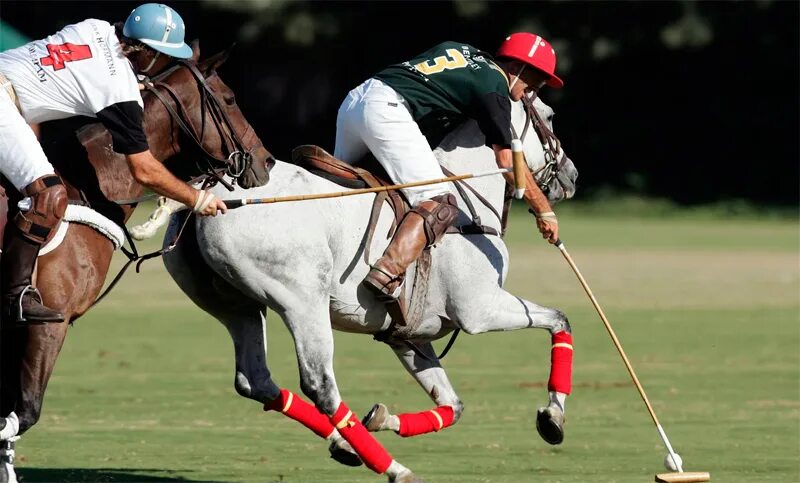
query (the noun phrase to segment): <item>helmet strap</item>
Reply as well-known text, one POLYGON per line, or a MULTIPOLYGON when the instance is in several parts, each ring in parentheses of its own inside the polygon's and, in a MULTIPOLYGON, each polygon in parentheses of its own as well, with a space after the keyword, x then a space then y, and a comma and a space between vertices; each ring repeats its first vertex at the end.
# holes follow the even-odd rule
POLYGON ((143 73, 147 73, 153 67, 155 63, 158 59, 160 55, 160 51, 156 51, 156 54, 148 65, 147 67, 140 71, 143 73))
POLYGON ((509 86, 509 91, 511 91, 519 79, 526 66, 523 62, 522 66, 515 76, 514 80, 513 80, 509 86))

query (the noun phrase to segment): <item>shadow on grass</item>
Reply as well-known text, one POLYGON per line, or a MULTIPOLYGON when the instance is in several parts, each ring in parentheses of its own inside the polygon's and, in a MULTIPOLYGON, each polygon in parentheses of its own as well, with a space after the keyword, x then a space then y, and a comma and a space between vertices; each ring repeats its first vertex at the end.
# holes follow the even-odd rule
MULTIPOLYGON (((22 468, 16 467, 19 480, 26 483, 34 482, 169 482, 213 483, 209 480, 198 480, 172 475, 176 472, 172 470, 145 468, 22 468)), ((187 473, 183 469, 180 473, 187 473)))

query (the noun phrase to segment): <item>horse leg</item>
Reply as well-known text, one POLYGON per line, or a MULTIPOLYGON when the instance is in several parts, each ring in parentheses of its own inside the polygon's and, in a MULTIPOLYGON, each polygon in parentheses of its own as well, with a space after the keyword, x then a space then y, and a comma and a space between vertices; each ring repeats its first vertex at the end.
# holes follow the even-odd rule
POLYGON ((391 341, 390 346, 408 372, 419 384, 437 406, 431 410, 415 413, 392 415, 386 406, 378 402, 365 417, 363 422, 369 431, 393 430, 403 438, 441 430, 456 423, 463 412, 463 405, 452 386, 430 343, 418 344, 417 348, 427 357, 421 357, 402 341, 391 341))
MULTIPOLYGON (((300 246, 283 244, 280 237, 269 237, 263 241, 257 254, 238 245, 242 237, 218 227, 222 219, 199 223, 197 231, 204 241, 200 248, 202 256, 213 270, 243 293, 276 311, 281 317, 293 337, 298 361, 302 391, 327 420, 352 447, 367 467, 380 474, 386 473, 392 481, 413 481, 413 473, 391 457, 367 430, 342 399, 335 381, 333 366, 333 337, 330 316, 330 288, 333 284, 333 256, 326 237, 304 237, 300 246), (276 260, 274 266, 265 266, 265 260, 276 260)), ((275 408, 286 408, 290 398, 288 391, 281 391, 281 404, 275 404, 275 408)), ((291 394, 291 408, 299 399, 291 394)), ((209 283, 203 279, 197 283, 209 283)), ((262 224, 270 221, 261 219, 262 224)))
MULTIPOLYGON (((333 337, 329 315, 329 302, 327 296, 318 296, 316 301, 311 300, 313 296, 302 297, 306 300, 294 300, 289 304, 280 304, 288 309, 284 310, 283 319, 294 339, 300 372, 302 390, 328 418, 330 422, 352 447, 367 467, 380 474, 387 474, 389 481, 416 481, 416 478, 410 470, 392 458, 383 446, 369 433, 361 422, 342 399, 336 384, 333 368, 333 337)), ((300 290, 294 291, 286 287, 286 293, 296 294, 293 298, 304 293, 300 290)))
MULTIPOLYGON (((3 362, 8 361, 7 357, 11 356, 11 365, 3 368, 3 392, 12 391, 13 398, 4 394, 3 400, 5 429, 9 428, 9 418, 18 418, 17 436, 21 435, 37 423, 40 417, 46 389, 67 333, 69 323, 77 318, 89 308, 102 287, 113 253, 113 246, 110 241, 89 227, 78 225, 71 225, 67 236, 58 248, 45 256, 39 258, 37 273, 37 284, 42 289, 45 305, 58 309, 65 317, 65 322, 40 325, 31 325, 4 331, 2 335, 4 348, 9 341, 14 345, 10 352, 4 351, 3 362)), ((13 475, 14 437, 3 441, 0 454, 6 474, 10 479, 13 475)))
POLYGON ((58 310, 65 316, 66 322, 30 325, 12 331, 17 359, 15 367, 17 371, 17 397, 14 410, 19 420, 18 434, 22 434, 39 421, 45 391, 66 336, 68 325, 87 310, 102 287, 113 251, 112 243, 89 227, 78 225, 71 225, 68 235, 56 250, 39 259, 36 283, 42 290, 45 304, 58 310))
POLYGON ((564 435, 563 428, 566 396, 571 393, 573 342, 570 324, 564 313, 556 309, 541 306, 513 295, 499 287, 475 293, 482 293, 483 297, 472 297, 455 307, 453 319, 470 335, 498 331, 508 331, 527 328, 540 328, 548 330, 551 334, 551 365, 548 383, 549 399, 548 404, 537 411, 537 429, 541 437, 550 444, 561 444, 564 435))
MULTIPOLYGON (((219 320, 227 329, 234 343, 235 357, 234 388, 239 395, 262 403, 265 411, 275 410, 300 423, 319 436, 331 442, 332 456, 340 462, 350 466, 359 466, 361 462, 348 444, 331 425, 327 417, 299 396, 276 385, 267 366, 266 306, 246 296, 214 272, 200 255, 194 232, 194 224, 189 224, 184 235, 174 249, 163 257, 165 266, 177 284, 196 305, 219 320)), ((171 234, 167 233, 164 240, 173 240, 171 234)))

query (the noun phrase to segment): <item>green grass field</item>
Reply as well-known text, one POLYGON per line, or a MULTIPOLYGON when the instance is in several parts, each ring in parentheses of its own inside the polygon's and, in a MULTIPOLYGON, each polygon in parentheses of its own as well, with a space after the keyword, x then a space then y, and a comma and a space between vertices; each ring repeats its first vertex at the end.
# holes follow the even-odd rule
MULTIPOLYGON (((560 217, 562 237, 613 324, 676 450, 683 455, 685 470, 710 471, 717 482, 800 482, 800 263, 796 219, 756 220, 687 216, 615 218, 569 208, 560 217)), ((48 390, 41 422, 18 442, 18 472, 25 481, 172 481, 363 482, 383 480, 367 470, 342 467, 329 458, 324 442, 289 420, 235 394, 233 387, 233 349, 225 329, 185 299, 157 260, 144 263, 143 274, 129 274, 111 296, 72 327, 48 390)), ((554 448, 541 441, 535 430, 535 409, 545 401, 550 339, 544 330, 462 337, 444 363, 467 409, 459 424, 443 432, 405 440, 387 432, 378 436, 396 458, 430 482, 646 482, 663 469, 664 450, 653 425, 596 313, 558 251, 541 241, 528 215, 516 210, 508 238, 513 256, 508 288, 517 294, 568 313, 575 335, 574 393, 567 402, 566 443, 554 448)), ((432 405, 387 348, 368 337, 336 333, 336 370, 343 397, 360 415, 378 400, 401 412, 427 409, 432 405)), ((292 341, 280 321, 272 316, 269 323, 269 362, 278 384, 299 391, 292 341)))

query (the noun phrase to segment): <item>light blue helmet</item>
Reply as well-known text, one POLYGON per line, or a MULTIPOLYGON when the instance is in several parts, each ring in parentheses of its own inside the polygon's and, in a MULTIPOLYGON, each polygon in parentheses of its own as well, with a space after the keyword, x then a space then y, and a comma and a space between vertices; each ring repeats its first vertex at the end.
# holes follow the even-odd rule
POLYGON ((125 23, 123 29, 123 35, 130 38, 135 39, 147 45, 157 51, 176 58, 184 59, 192 57, 192 49, 184 41, 185 25, 180 15, 174 10, 168 6, 163 4, 148 3, 139 6, 132 11, 125 23))

